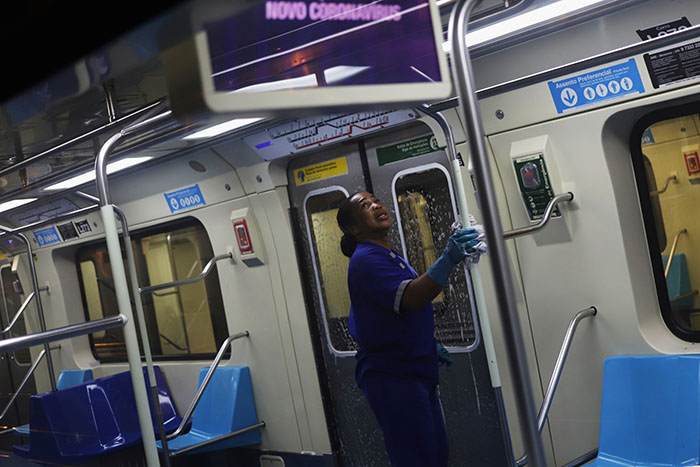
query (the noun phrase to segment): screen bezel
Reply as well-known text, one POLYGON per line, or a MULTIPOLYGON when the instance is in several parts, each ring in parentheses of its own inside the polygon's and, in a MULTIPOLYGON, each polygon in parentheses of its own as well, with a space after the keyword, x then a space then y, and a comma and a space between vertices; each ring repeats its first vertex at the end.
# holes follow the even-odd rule
POLYGON ((215 91, 206 31, 201 30, 195 34, 194 39, 203 102, 210 112, 252 116, 276 115, 291 110, 312 109, 317 112, 341 108, 346 109, 364 109, 382 107, 387 105, 428 102, 448 98, 452 93, 452 82, 445 52, 442 47, 442 29, 439 12, 435 0, 428 0, 439 69, 443 81, 426 83, 405 83, 345 86, 329 86, 248 93, 235 93, 215 91))

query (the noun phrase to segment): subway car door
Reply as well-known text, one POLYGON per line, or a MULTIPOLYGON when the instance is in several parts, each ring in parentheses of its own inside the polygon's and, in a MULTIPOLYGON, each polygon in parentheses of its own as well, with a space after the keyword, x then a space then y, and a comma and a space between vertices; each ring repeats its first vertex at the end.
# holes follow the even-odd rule
MULTIPOLYGON (((456 210, 456 197, 449 170, 449 161, 444 151, 439 149, 435 137, 426 125, 419 123, 367 139, 365 145, 373 191, 389 208, 394 224, 390 234, 392 248, 402 254, 420 275, 424 273, 441 254, 455 228, 456 210)), ((458 267, 451 276, 448 286, 433 300, 436 340, 449 351, 454 364, 440 368, 440 396, 445 418, 450 448, 450 466, 474 465, 503 466, 509 465, 506 444, 503 437, 494 391, 491 386, 486 356, 481 338, 476 310, 472 299, 471 284, 464 267, 458 267)), ((462 221, 465 227, 470 224, 462 221)))
MULTIPOLYGON (((315 328, 317 353, 322 355, 323 365, 319 370, 328 388, 326 399, 330 430, 343 466, 389 466, 381 432, 354 378, 356 344, 348 333, 347 320, 350 305, 347 289, 347 259, 339 252, 340 233, 335 220, 338 205, 345 196, 361 190, 373 191, 390 210, 393 222, 390 238, 393 249, 405 256, 420 275, 440 254, 445 246, 455 220, 455 201, 445 153, 438 149, 428 127, 421 123, 391 131, 355 143, 338 146, 292 160, 288 169, 289 190, 299 249, 303 256, 302 263, 312 316, 310 321, 315 328)), ((477 321, 463 268, 453 274, 448 286, 434 301, 437 341, 449 350, 454 363, 440 370, 440 391, 449 439, 451 466, 474 465, 507 466, 508 459, 477 321)))
MULTIPOLYGON (((10 407, 6 407, 31 366, 31 356, 28 348, 9 353, 0 354, 0 415, 7 408, 5 415, 0 421, 0 432, 29 422, 29 396, 36 393, 36 389, 33 376, 29 379, 10 407)), ((17 274, 12 271, 10 263, 0 267, 0 292, 2 296, 0 303, 0 329, 6 329, 21 306, 26 295, 20 294, 20 286, 17 274)), ((23 444, 24 439, 13 434, 8 433, 0 436, 0 450, 11 451, 14 444, 23 444)), ((9 332, 0 338, 7 338, 21 336, 26 334, 24 317, 20 317, 9 332)), ((46 371, 42 364, 36 371, 46 371)), ((26 311, 31 312, 31 307, 26 311)))
POLYGON ((336 216, 339 203, 350 194, 366 189, 362 157, 358 144, 341 145, 293 160, 288 167, 288 182, 297 249, 303 257, 300 261, 303 272, 310 322, 328 422, 334 453, 339 456, 340 465, 347 467, 383 467, 389 465, 380 430, 354 378, 356 344, 348 332, 348 320, 350 301, 347 286, 347 269, 349 261, 341 252, 339 246, 342 233, 337 227, 336 216))

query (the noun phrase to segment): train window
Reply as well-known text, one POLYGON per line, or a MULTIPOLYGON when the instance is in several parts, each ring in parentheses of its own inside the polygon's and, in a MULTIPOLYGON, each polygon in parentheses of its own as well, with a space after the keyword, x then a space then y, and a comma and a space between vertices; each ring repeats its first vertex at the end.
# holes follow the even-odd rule
MULTIPOLYGON (((141 297, 148 329, 151 349, 154 358, 204 358, 214 354, 227 335, 227 329, 218 277, 215 268, 205 280, 177 287, 166 289, 141 297)), ((162 226, 132 235, 132 240, 139 285, 153 285, 195 276, 201 273, 205 264, 214 255, 204 227, 195 219, 162 226)), ((114 315, 118 313, 110 266, 105 243, 82 247, 77 252, 82 294, 87 317, 91 320, 114 315)), ((124 361, 126 354, 122 330, 116 328, 92 335, 91 342, 96 358, 101 361, 124 361)))
POLYGON ((700 118, 699 114, 681 115, 675 114, 671 119, 666 111, 662 114, 642 120, 637 128, 633 150, 635 166, 650 250, 662 313, 669 328, 678 336, 686 340, 700 342, 700 300, 698 293, 700 285, 700 219, 696 214, 696 207, 700 202, 700 118))
POLYGON ((343 255, 339 248, 342 232, 338 229, 336 218, 338 206, 348 195, 346 191, 338 187, 332 187, 328 189, 311 192, 307 195, 304 206, 309 243, 314 247, 312 253, 317 286, 327 337, 332 349, 337 352, 356 351, 357 345, 348 330, 348 319, 350 307, 350 300, 347 288, 347 271, 349 263, 349 259, 343 255))
MULTIPOLYGON (((393 188, 402 241, 405 255, 418 274, 426 272, 443 250, 450 235, 455 215, 452 193, 448 175, 443 167, 437 164, 431 164, 427 166, 399 172, 395 178, 393 188)), ((436 339, 445 347, 469 347, 475 343, 476 335, 465 276, 464 268, 457 268, 450 280, 449 286, 434 299, 436 339)))

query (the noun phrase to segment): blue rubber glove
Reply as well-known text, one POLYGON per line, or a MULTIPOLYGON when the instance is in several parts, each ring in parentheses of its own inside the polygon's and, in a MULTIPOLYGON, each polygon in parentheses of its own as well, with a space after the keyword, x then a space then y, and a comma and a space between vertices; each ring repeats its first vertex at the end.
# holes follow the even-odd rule
POLYGON ((454 267, 462 261, 468 254, 473 252, 472 248, 478 244, 477 238, 478 234, 475 229, 471 228, 458 230, 451 236, 445 249, 440 257, 428 270, 428 276, 443 287, 448 283, 449 277, 454 267))
POLYGON ((445 347, 438 343, 437 345, 438 365, 439 367, 445 365, 448 372, 451 366, 454 362, 449 352, 445 347))

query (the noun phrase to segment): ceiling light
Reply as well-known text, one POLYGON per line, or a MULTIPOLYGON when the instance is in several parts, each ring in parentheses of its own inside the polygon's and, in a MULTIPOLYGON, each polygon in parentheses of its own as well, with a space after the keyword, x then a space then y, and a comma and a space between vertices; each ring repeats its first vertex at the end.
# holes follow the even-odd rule
POLYGON ((245 127, 264 119, 262 118, 244 118, 240 119, 236 119, 225 122, 199 131, 184 137, 183 139, 200 139, 209 138, 241 128, 245 127))
POLYGON ((0 212, 4 212, 21 206, 35 201, 38 199, 36 198, 27 198, 23 199, 17 199, 1 203, 0 204, 0 212))
MULTIPOLYGON (((522 14, 518 14, 512 17, 475 30, 470 32, 466 36, 466 42, 468 47, 472 47, 498 38, 504 36, 514 34, 530 27, 554 20, 559 19, 565 15, 569 15, 587 7, 600 3, 610 1, 608 0, 561 0, 522 14)), ((450 53, 451 47, 449 41, 443 43, 443 49, 446 53, 450 53)))
MULTIPOLYGON (((44 191, 55 191, 69 189, 89 182, 95 180, 95 171, 93 170, 84 173, 47 187, 42 190, 44 191)), ((145 162, 154 158, 151 156, 141 157, 126 158, 108 164, 106 170, 108 175, 145 162)))

